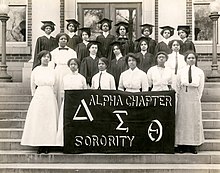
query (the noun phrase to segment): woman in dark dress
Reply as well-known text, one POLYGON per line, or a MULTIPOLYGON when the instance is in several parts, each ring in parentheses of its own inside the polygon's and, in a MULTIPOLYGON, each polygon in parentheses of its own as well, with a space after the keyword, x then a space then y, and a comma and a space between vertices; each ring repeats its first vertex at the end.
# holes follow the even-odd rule
POLYGON ((70 38, 67 44, 67 46, 73 49, 74 50, 76 50, 76 46, 80 43, 82 42, 82 38, 80 36, 76 35, 77 30, 80 24, 79 22, 74 19, 69 19, 65 21, 69 22, 68 23, 67 26, 68 34, 70 38))
POLYGON ((77 58, 81 61, 80 62, 86 57, 89 56, 89 52, 87 48, 88 43, 89 43, 88 41, 91 35, 91 28, 86 27, 78 29, 81 30, 81 34, 80 34, 82 38, 83 41, 77 45, 76 50, 77 54, 77 58))
POLYGON ((37 39, 35 49, 33 65, 32 69, 33 69, 40 63, 37 57, 38 53, 42 51, 43 50, 51 51, 57 47, 58 47, 58 43, 56 39, 55 38, 51 36, 51 34, 55 29, 55 24, 51 21, 42 21, 43 25, 41 28, 45 33, 45 34, 37 39))
POLYGON ((91 86, 91 80, 94 75, 99 71, 98 68, 98 63, 99 57, 97 55, 98 50, 99 46, 100 43, 96 41, 89 41, 87 48, 89 51, 89 56, 84 58, 81 63, 80 69, 80 73, 86 78, 86 81, 89 89, 91 86))
POLYGON ((190 26, 185 25, 181 25, 180 27, 179 25, 177 29, 178 33, 178 34, 183 43, 182 48, 181 46, 180 52, 181 54, 185 54, 187 51, 191 51, 196 52, 196 50, 194 44, 191 40, 188 39, 188 37, 190 33, 190 26))
POLYGON ((156 64, 155 63, 155 62, 153 54, 152 54, 148 52, 149 48, 149 39, 148 39, 145 37, 141 37, 135 41, 137 41, 137 47, 138 53, 136 53, 136 57, 140 59, 140 63, 139 63, 138 67, 146 73, 147 73, 148 69, 156 64))
POLYGON ((112 27, 112 20, 110 20, 106 18, 105 18, 101 20, 97 23, 101 24, 100 29, 103 31, 101 35, 97 36, 96 41, 100 42, 101 48, 100 46, 100 51, 99 49, 101 56, 99 57, 105 57, 107 58, 109 54, 110 48, 110 44, 115 40, 115 36, 110 34, 110 31, 112 27))
POLYGON ((173 28, 169 26, 164 26, 159 28, 163 29, 162 30, 160 34, 161 34, 163 38, 162 41, 157 44, 155 49, 155 53, 162 51, 167 52, 165 53, 170 54, 172 51, 168 44, 170 43, 168 42, 172 40, 170 39, 174 34, 174 28, 173 28))

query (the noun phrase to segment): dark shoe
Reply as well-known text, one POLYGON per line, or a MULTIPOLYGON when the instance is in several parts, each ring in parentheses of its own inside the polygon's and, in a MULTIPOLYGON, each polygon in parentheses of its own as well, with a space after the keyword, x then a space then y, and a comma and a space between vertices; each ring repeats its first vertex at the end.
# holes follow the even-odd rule
POLYGON ((40 146, 37 151, 37 154, 41 154, 43 151, 43 147, 40 146))
POLYGON ((44 147, 44 151, 42 151, 46 154, 50 153, 49 152, 49 147, 44 147))
POLYGON ((184 152, 185 154, 185 146, 181 145, 179 145, 178 148, 179 153, 183 154, 184 152))
POLYGON ((191 146, 190 148, 190 152, 194 154, 197 154, 198 152, 195 146, 191 146))

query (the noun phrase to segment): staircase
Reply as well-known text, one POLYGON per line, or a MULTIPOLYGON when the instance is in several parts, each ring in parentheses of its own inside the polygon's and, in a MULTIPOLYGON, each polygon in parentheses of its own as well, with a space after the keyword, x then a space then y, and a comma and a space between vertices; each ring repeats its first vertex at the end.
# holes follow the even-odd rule
POLYGON ((27 111, 31 98, 30 93, 30 89, 21 83, 0 83, 0 173, 13 173, 17 172, 22 173, 56 173, 65 172, 70 173, 74 172, 89 173, 134 173, 146 172, 151 173, 220 173, 220 83, 206 83, 204 94, 202 99, 203 119, 206 142, 200 147, 200 151, 197 155, 188 153, 182 154, 98 154, 69 154, 67 155, 60 152, 54 152, 40 155, 36 154, 36 148, 23 146, 20 145, 20 141, 27 111))

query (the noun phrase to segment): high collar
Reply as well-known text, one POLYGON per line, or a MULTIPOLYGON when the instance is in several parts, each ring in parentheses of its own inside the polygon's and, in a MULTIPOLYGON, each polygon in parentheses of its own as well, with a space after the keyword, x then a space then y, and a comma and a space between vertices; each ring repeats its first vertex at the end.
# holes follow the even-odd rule
POLYGON ((96 55, 89 54, 91 55, 89 56, 93 59, 97 58, 96 57, 96 55))
POLYGON ((44 36, 48 38, 49 39, 50 39, 51 35, 44 34, 44 36))
POLYGON ((70 38, 71 38, 77 34, 74 32, 69 32, 68 34, 70 38))
POLYGON ((116 57, 117 62, 121 57, 123 57, 121 53, 117 56, 116 57))
POLYGON ((167 39, 163 38, 162 41, 168 45, 168 44, 170 40, 170 38, 167 39))
POLYGON ((105 32, 103 30, 103 35, 105 38, 109 35, 109 31, 105 32))

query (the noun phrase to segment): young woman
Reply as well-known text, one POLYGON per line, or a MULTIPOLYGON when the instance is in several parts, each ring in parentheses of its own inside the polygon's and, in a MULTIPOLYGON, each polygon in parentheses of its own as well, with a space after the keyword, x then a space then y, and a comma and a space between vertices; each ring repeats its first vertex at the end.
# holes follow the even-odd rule
POLYGON ((104 57, 101 57, 98 61, 98 66, 99 72, 92 77, 92 84, 91 88, 93 89, 108 90, 116 90, 115 84, 115 80, 114 78, 110 73, 106 72, 107 68, 109 63, 108 64, 108 59, 104 57))
POLYGON ((91 86, 91 80, 94 75, 98 72, 98 63, 99 57, 97 55, 99 44, 99 42, 95 41, 89 41, 89 45, 88 43, 87 49, 89 50, 89 56, 83 59, 81 63, 80 72, 86 79, 87 85, 88 83, 88 88, 92 87, 91 86))
POLYGON ((133 92, 148 91, 148 82, 146 73, 141 70, 137 67, 140 62, 140 60, 136 57, 134 53, 130 53, 126 56, 125 60, 129 68, 129 69, 123 72, 120 76, 118 89, 124 91, 133 92))
POLYGON ((100 28, 102 30, 102 34, 98 36, 97 35, 96 41, 100 42, 100 45, 102 45, 100 48, 101 57, 106 57, 106 59, 109 55, 110 48, 110 44, 115 40, 115 36, 110 34, 110 31, 112 27, 112 20, 110 20, 106 18, 103 19, 98 22, 100 25, 101 23, 100 28))
POLYGON ((56 39, 57 39, 59 43, 59 47, 55 49, 51 52, 52 58, 52 59, 49 65, 53 68, 55 69, 56 79, 55 87, 57 95, 58 106, 60 110, 60 108, 62 101, 61 92, 63 91, 62 84, 63 76, 64 76, 69 73, 71 73, 71 72, 67 65, 68 60, 72 58, 77 58, 77 56, 76 52, 72 49, 66 46, 69 39, 69 37, 67 34, 63 33, 59 33, 58 35, 57 33, 56 39))
POLYGON ((149 87, 151 90, 152 91, 167 91, 171 89, 172 79, 172 73, 170 69, 165 67, 165 62, 167 61, 168 57, 167 53, 163 52, 158 52, 156 55, 157 63, 158 64, 154 66, 149 69, 147 73, 149 87))
POLYGON ((83 41, 77 45, 76 49, 77 55, 77 57, 80 61, 81 62, 84 58, 89 56, 89 51, 87 47, 89 42, 88 41, 91 35, 91 28, 87 28, 86 27, 78 29, 81 31, 80 36, 81 36, 83 41))
POLYGON ((166 67, 171 69, 172 73, 172 87, 175 91, 176 89, 176 78, 179 71, 180 70, 184 67, 186 66, 186 61, 185 63, 184 56, 178 52, 180 51, 182 45, 182 41, 178 40, 173 40, 171 41, 170 41, 169 45, 172 51, 172 53, 168 55, 168 59, 165 63, 165 65, 166 67))
POLYGON ((177 79, 177 91, 176 89, 178 99, 177 106, 176 122, 175 143, 178 147, 180 153, 186 152, 188 151, 197 154, 197 150, 196 147, 204 143, 204 136, 202 120, 201 99, 204 87, 204 72, 199 68, 195 66, 197 59, 197 53, 190 51, 186 53, 185 58, 187 65, 179 73, 177 79))
POLYGON ((55 24, 51 21, 42 21, 43 25, 41 28, 44 32, 45 34, 37 39, 35 49, 33 65, 32 69, 33 69, 40 63, 37 57, 38 53, 43 50, 46 50, 51 51, 57 47, 58 47, 58 43, 56 39, 55 38, 51 36, 51 34, 55 29, 55 24))
POLYGON ((159 28, 163 30, 159 33, 161 34, 163 38, 162 41, 157 44, 155 49, 155 53, 160 52, 158 51, 163 51, 167 53, 168 54, 170 54, 172 51, 168 44, 169 44, 169 43, 171 39, 170 39, 174 34, 174 28, 169 26, 164 26, 159 28))
POLYGON ((82 42, 82 38, 76 34, 77 31, 80 24, 79 22, 74 19, 67 19, 69 20, 65 20, 68 22, 67 27, 69 37, 70 37, 68 42, 67 45, 69 47, 76 51, 76 46, 80 43, 82 42))
POLYGON ((51 55, 48 51, 44 50, 39 53, 38 56, 40 63, 31 73, 31 91, 33 97, 29 106, 26 119, 22 137, 21 141, 21 145, 35 146, 39 146, 37 153, 49 153, 49 146, 56 146, 57 124, 58 110, 57 101, 54 93, 55 75, 54 70, 48 67, 48 64, 51 59, 51 55))
POLYGON ((153 54, 152 54, 148 52, 149 48, 148 43, 149 45, 148 39, 145 37, 140 37, 140 38, 136 40, 138 42, 137 47, 138 52, 136 54, 137 58, 141 59, 140 60, 140 62, 138 66, 138 67, 146 73, 147 73, 148 69, 154 65, 155 65, 155 62, 153 54))
MULTIPOLYGON (((79 73, 78 72, 80 64, 80 62, 79 60, 75 58, 72 58, 68 60, 67 64, 71 71, 72 72, 68 74, 63 77, 63 86, 62 97, 64 98, 64 90, 74 90, 87 89, 86 80, 84 76, 83 76, 79 73)), ((57 145, 60 146, 64 146, 63 133, 63 123, 64 103, 64 99, 63 100, 60 111, 59 116, 58 126, 57 141, 57 145)))

